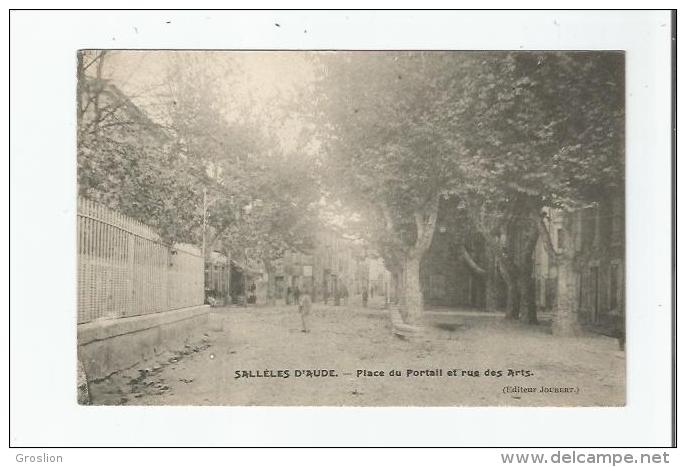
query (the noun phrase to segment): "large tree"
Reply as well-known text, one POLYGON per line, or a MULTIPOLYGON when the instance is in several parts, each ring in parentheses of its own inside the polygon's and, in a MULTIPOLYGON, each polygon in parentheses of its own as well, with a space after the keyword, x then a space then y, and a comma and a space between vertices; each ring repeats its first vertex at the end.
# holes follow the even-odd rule
MULTIPOLYGON (((483 170, 474 172, 483 175, 470 194, 471 217, 500 262, 500 268, 510 293, 508 316, 516 318, 522 311, 530 323, 537 322, 533 276, 533 251, 540 238, 543 207, 573 210, 604 199, 609 195, 623 190, 624 144, 624 92, 623 55, 618 53, 527 53, 507 54, 502 61, 497 100, 489 99, 490 105, 473 121, 471 147, 477 157, 471 159, 479 164, 483 170), (503 246, 494 241, 502 231, 507 232, 508 242, 503 246)), ((576 295, 572 287, 560 287, 558 306, 576 295)), ((564 257, 553 254, 558 260, 559 270, 564 271, 564 257)))
POLYGON ((197 240, 198 218, 195 207, 202 194, 196 178, 202 172, 188 160, 175 151, 173 138, 159 122, 155 122, 108 78, 108 61, 115 52, 95 51, 82 51, 78 54, 77 81, 77 174, 79 194, 101 202, 125 214, 142 221, 155 228, 165 240, 192 242, 197 240))
MULTIPOLYGON (((547 53, 405 53, 362 53, 319 57, 324 76, 321 81, 323 116, 327 119, 326 162, 332 191, 377 223, 371 230, 387 264, 401 280, 407 320, 415 323, 422 311, 419 271, 422 257, 430 245, 442 197, 460 199, 459 208, 451 211, 459 223, 467 223, 483 237, 488 256, 494 258, 508 289, 509 316, 517 318, 523 309, 529 322, 537 322, 534 298, 533 250, 538 240, 541 208, 575 206, 600 195, 604 187, 621 185, 623 128, 623 57, 617 54, 547 53)), ((487 272, 462 248, 466 260, 475 271, 487 272)))
POLYGON ((423 310, 420 270, 421 261, 431 244, 436 224, 441 197, 458 192, 466 179, 470 179, 472 165, 465 162, 470 156, 466 146, 466 134, 461 130, 470 109, 478 99, 478 91, 484 72, 491 66, 474 55, 412 52, 388 54, 371 52, 320 57, 324 72, 320 85, 324 88, 322 102, 331 131, 326 140, 326 162, 331 190, 349 205, 354 206, 377 224, 373 231, 378 249, 400 284, 403 316, 411 325, 419 321, 423 310))
POLYGON ((294 227, 315 197, 312 181, 313 167, 307 158, 308 142, 306 131, 301 128, 294 143, 286 145, 278 135, 284 113, 293 109, 292 99, 278 99, 280 111, 270 118, 251 110, 254 97, 236 89, 246 76, 246 71, 234 55, 184 52, 173 52, 153 57, 159 69, 159 83, 152 92, 149 87, 135 95, 126 95, 109 76, 117 66, 130 66, 131 59, 122 52, 84 51, 78 55, 78 127, 79 192, 155 227, 169 242, 182 241, 205 245, 206 255, 216 248, 235 253, 245 252, 247 245, 272 259, 290 245, 297 247, 302 235, 294 235, 294 227))
POLYGON ((206 168, 202 182, 205 188, 204 217, 206 225, 204 239, 207 254, 215 248, 248 264, 262 263, 269 274, 268 297, 274 298, 274 263, 288 250, 304 251, 309 247, 317 219, 313 206, 319 195, 312 156, 310 131, 300 121, 296 95, 275 90, 272 96, 274 103, 269 114, 264 113, 265 102, 256 103, 262 97, 260 88, 238 89, 247 72, 235 56, 184 54, 175 57, 168 74, 169 89, 173 97, 168 105, 170 130, 177 136, 179 150, 190 160, 194 160, 206 168))

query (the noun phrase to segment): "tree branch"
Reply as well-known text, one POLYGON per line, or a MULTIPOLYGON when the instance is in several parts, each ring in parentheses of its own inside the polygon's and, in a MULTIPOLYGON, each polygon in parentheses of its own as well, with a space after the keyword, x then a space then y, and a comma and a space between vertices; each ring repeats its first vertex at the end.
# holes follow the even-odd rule
POLYGON ((507 284, 511 284, 512 276, 516 270, 516 265, 511 261, 499 242, 495 241, 488 230, 483 224, 481 220, 477 217, 471 216, 477 231, 480 235, 489 249, 493 251, 497 262, 499 266, 500 275, 507 284))
POLYGON ((549 230, 545 224, 543 218, 541 218, 538 223, 537 228, 538 226, 539 235, 544 241, 544 245, 548 251, 550 251, 556 258, 560 254, 555 247, 553 243, 551 235, 549 230))
POLYGON ((104 58, 106 51, 102 50, 104 51, 99 52, 91 61, 82 68, 83 71, 87 70, 89 67, 99 60, 99 59, 104 58))
POLYGON ((420 244, 424 236, 424 213, 421 211, 414 211, 414 218, 417 232, 417 236, 416 243, 420 244))
POLYGON ((438 213, 439 203, 440 198, 437 194, 434 198, 429 201, 425 207, 428 211, 428 218, 426 222, 424 222, 424 216, 425 212, 421 211, 415 211, 414 215, 417 228, 417 239, 415 245, 417 253, 422 253, 428 249, 431 243, 433 236, 438 213))
POLYGON ((486 271, 477 264, 467 250, 464 245, 461 245, 462 256, 466 263, 470 268, 474 272, 479 275, 486 275, 486 271))

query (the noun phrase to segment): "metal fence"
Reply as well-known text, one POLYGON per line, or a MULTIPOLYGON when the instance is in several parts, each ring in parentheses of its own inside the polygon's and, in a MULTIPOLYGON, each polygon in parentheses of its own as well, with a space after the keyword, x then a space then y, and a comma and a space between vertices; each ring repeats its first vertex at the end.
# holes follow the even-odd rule
POLYGON ((162 242, 154 230, 144 224, 90 200, 79 197, 77 206, 78 238, 78 324, 100 319, 111 319, 166 311, 204 304, 203 268, 202 252, 190 245, 168 245, 162 242))

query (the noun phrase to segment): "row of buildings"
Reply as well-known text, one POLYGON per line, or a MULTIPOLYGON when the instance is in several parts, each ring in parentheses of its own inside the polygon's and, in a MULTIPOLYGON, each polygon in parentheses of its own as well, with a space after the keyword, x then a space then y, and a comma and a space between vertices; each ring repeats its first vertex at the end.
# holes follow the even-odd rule
POLYGON ((390 286, 390 274, 383 265, 383 261, 360 241, 333 228, 321 229, 315 236, 314 248, 309 252, 286 251, 282 258, 274 261, 272 288, 270 292, 270 276, 262 264, 253 263, 248 265, 230 260, 226 256, 214 251, 207 260, 205 273, 206 293, 218 301, 229 301, 234 304, 266 304, 272 299, 278 303, 284 303, 290 300, 288 291, 296 288, 309 291, 315 301, 324 301, 328 303, 337 303, 342 298, 360 295, 366 289, 371 296, 387 296, 390 286))

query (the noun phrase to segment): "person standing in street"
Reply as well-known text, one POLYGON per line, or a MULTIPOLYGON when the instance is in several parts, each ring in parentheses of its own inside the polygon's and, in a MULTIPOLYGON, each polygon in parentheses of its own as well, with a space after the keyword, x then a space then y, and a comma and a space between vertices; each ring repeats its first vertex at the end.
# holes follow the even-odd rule
POLYGON ((348 289, 346 284, 344 283, 342 286, 342 294, 343 304, 347 306, 348 304, 348 300, 349 294, 348 289))
POLYGON ((364 288, 362 292, 362 303, 364 308, 366 308, 368 303, 368 293, 367 288, 364 288))
POLYGON ((310 332, 308 325, 308 321, 311 311, 312 303, 309 291, 308 291, 307 287, 305 287, 302 294, 299 295, 298 307, 301 319, 302 328, 301 332, 306 333, 310 332))

